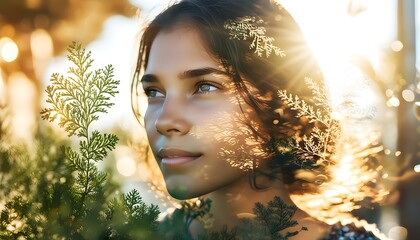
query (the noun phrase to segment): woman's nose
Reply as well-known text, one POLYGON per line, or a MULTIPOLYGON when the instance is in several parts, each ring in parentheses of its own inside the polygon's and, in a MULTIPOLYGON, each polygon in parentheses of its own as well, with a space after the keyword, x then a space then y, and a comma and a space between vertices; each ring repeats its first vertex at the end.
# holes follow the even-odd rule
POLYGON ((156 128, 159 133, 166 136, 179 135, 183 135, 187 134, 190 130, 192 125, 188 119, 188 115, 186 112, 186 103, 183 99, 173 98, 166 97, 161 107, 160 112, 156 120, 155 125, 156 128))

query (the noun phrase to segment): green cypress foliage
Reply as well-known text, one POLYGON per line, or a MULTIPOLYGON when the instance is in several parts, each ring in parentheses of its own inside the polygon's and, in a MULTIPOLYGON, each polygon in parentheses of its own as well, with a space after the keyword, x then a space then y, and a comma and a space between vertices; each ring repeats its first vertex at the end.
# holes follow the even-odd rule
POLYGON ((115 149, 118 140, 117 136, 91 129, 91 123, 99 119, 98 113, 105 113, 113 104, 110 99, 117 94, 118 81, 113 79, 113 68, 110 64, 104 68, 93 71, 90 70, 93 60, 90 52, 86 52, 79 43, 73 42, 68 48, 68 59, 73 65, 68 72, 68 78, 55 72, 51 78, 51 84, 47 88, 47 102, 52 106, 41 111, 42 118, 51 122, 58 121, 59 126, 65 129, 69 137, 75 136, 79 141, 78 148, 72 148, 68 141, 59 143, 54 137, 54 133, 47 127, 43 127, 35 137, 35 152, 31 153, 22 144, 9 144, 6 107, 1 109, 0 150, 1 161, 0 168, 0 239, 153 239, 155 232, 159 210, 155 205, 145 205, 138 191, 134 190, 126 194, 117 195, 118 186, 110 180, 110 175, 97 169, 96 163, 105 159, 109 152, 115 149))

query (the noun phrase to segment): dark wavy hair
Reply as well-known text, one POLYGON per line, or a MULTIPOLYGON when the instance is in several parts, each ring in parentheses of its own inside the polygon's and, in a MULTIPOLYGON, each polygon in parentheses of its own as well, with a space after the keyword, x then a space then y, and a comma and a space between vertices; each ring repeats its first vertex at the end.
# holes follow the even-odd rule
MULTIPOLYGON (((315 168, 315 166, 306 166, 299 162, 293 154, 286 154, 278 152, 278 140, 302 135, 311 128, 310 124, 304 123, 295 117, 295 113, 286 107, 275 95, 278 90, 284 89, 303 98, 310 96, 309 91, 304 82, 304 77, 309 77, 318 82, 322 81, 322 75, 315 59, 308 47, 301 31, 297 23, 283 7, 271 0, 184 0, 171 6, 156 17, 146 28, 141 38, 138 57, 132 87, 133 93, 137 94, 138 85, 141 73, 147 66, 151 47, 155 38, 160 31, 167 31, 181 25, 191 26, 199 33, 209 52, 221 61, 227 72, 229 72, 238 91, 249 105, 254 108, 263 125, 264 132, 269 133, 269 137, 265 136, 266 147, 273 153, 268 164, 270 172, 262 173, 270 177, 275 177, 281 174, 284 182, 289 184, 296 181, 295 174, 296 170, 303 168, 315 168), (268 57, 264 56, 258 56, 250 46, 252 39, 243 40, 231 38, 230 33, 225 27, 226 22, 247 16, 261 21, 262 26, 266 29, 266 35, 275 39, 274 43, 285 51, 286 56, 282 57, 272 54, 268 57), (259 94, 251 94, 251 90, 245 85, 244 78, 251 84, 253 88, 258 89, 259 94), (280 121, 280 125, 272 124, 276 120, 280 121), (265 96, 264 98, 256 96, 265 96)), ((133 112, 138 113, 134 101, 133 112)))

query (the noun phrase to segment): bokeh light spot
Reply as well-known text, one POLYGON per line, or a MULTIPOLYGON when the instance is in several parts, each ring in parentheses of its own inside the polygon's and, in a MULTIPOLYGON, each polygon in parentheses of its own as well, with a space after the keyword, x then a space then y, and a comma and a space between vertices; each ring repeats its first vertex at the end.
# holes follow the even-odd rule
POLYGON ((391 97, 393 94, 394 93, 393 90, 389 89, 387 89, 386 92, 385 91, 387 97, 391 97))
POLYGON ((413 102, 415 100, 415 96, 414 92, 408 89, 406 89, 402 91, 402 96, 405 101, 409 102, 413 102))
POLYGON ((19 52, 18 47, 14 41, 9 38, 3 38, 1 39, 0 40, 0 57, 6 62, 10 62, 14 61, 17 57, 19 52))
POLYGON ((397 41, 392 42, 391 45, 391 49, 396 52, 398 52, 402 50, 403 46, 404 46, 402 42, 397 40, 397 41))
POLYGON ((124 157, 122 158, 117 160, 117 169, 120 174, 127 177, 132 176, 136 171, 136 164, 135 160, 129 157, 124 157))
POLYGON ((387 105, 391 107, 398 107, 400 104, 400 102, 398 98, 394 96, 392 97, 387 101, 387 105))

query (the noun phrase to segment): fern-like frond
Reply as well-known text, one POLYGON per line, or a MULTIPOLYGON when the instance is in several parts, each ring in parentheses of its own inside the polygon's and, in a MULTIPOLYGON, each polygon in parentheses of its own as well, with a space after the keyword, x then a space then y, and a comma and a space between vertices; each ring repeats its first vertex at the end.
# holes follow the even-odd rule
POLYGON ((86 52, 79 43, 73 42, 68 48, 68 58, 74 65, 69 68, 69 76, 66 77, 57 73, 52 74, 51 79, 51 85, 47 86, 46 90, 47 96, 47 103, 53 104, 53 107, 44 109, 41 112, 42 118, 46 120, 53 121, 59 118, 59 126, 65 129, 69 136, 76 135, 80 137, 88 137, 88 129, 91 123, 99 118, 97 113, 107 113, 107 109, 115 104, 110 101, 110 97, 114 97, 118 93, 117 89, 119 81, 113 79, 114 75, 112 65, 109 65, 102 69, 98 69, 93 72, 89 70, 92 65, 93 61, 91 57, 91 52, 86 52))
POLYGON ((238 232, 243 239, 267 239, 286 240, 293 236, 297 235, 301 231, 307 231, 306 227, 302 226, 300 230, 294 231, 286 231, 290 228, 297 226, 298 222, 293 218, 298 208, 294 205, 287 205, 280 197, 276 196, 273 200, 269 202, 266 206, 260 203, 256 203, 253 211, 255 215, 255 218, 249 219, 241 219, 241 224, 239 225, 238 232))
POLYGON ((326 110, 325 114, 329 114, 331 113, 328 93, 325 87, 321 87, 312 79, 308 77, 305 77, 305 82, 306 84, 312 92, 312 97, 316 106, 322 108, 325 112, 326 110))
POLYGON ((114 80, 113 67, 109 65, 102 69, 90 71, 93 61, 91 57, 91 52, 87 52, 79 43, 73 42, 68 48, 68 60, 74 65, 69 67, 68 74, 70 75, 66 77, 57 73, 52 74, 51 79, 51 85, 47 86, 46 90, 47 96, 47 102, 53 107, 42 109, 41 114, 43 119, 51 121, 58 120, 58 125, 63 128, 71 136, 76 135, 81 138, 79 147, 80 153, 68 147, 65 148, 65 154, 68 159, 69 166, 73 169, 75 176, 75 185, 76 191, 81 197, 81 202, 80 206, 83 206, 85 199, 92 195, 94 195, 103 184, 106 179, 106 174, 97 169, 95 162, 103 160, 107 155, 109 151, 113 150, 116 146, 118 139, 115 135, 109 134, 102 134, 98 131, 90 131, 90 124, 94 121, 99 119, 98 113, 107 113, 107 109, 114 105, 110 100, 118 93, 117 88, 120 81, 114 80))
POLYGON ((114 149, 118 141, 118 137, 112 134, 102 134, 98 131, 94 130, 96 131, 93 131, 90 137, 90 141, 89 142, 85 140, 81 141, 80 142, 80 150, 82 155, 85 159, 89 159, 96 162, 97 161, 101 161, 107 156, 108 152, 114 149))
POLYGON ((336 152, 335 146, 340 136, 341 132, 340 126, 338 121, 332 118, 332 111, 329 103, 328 92, 325 87, 320 87, 316 82, 309 78, 305 78, 306 83, 312 92, 312 99, 314 100, 315 106, 309 104, 298 96, 290 94, 285 90, 279 90, 278 93, 279 98, 292 110, 296 111, 296 117, 299 118, 305 117, 309 122, 314 124, 310 134, 302 137, 298 137, 293 141, 289 141, 290 145, 289 147, 294 150, 295 154, 299 156, 299 165, 303 167, 309 159, 311 162, 310 166, 330 165, 332 160, 329 157, 336 152))
POLYGON ((264 20, 256 20, 255 17, 246 16, 244 17, 240 17, 234 20, 229 20, 224 24, 225 29, 229 30, 229 34, 231 39, 242 40, 247 40, 248 38, 252 38, 252 41, 250 45, 250 49, 254 49, 254 52, 260 57, 262 57, 264 53, 267 58, 274 52, 275 55, 282 57, 286 56, 285 52, 279 47, 274 44, 275 38, 266 36, 266 29, 262 25, 264 20))
POLYGON ((297 111, 297 116, 295 117, 306 117, 311 123, 317 122, 321 123, 325 126, 329 126, 330 117, 329 115, 325 115, 321 110, 317 109, 315 111, 314 107, 308 104, 303 100, 298 97, 300 96, 295 95, 294 97, 292 94, 288 94, 286 90, 279 90, 278 95, 283 102, 287 105, 293 110, 297 111))

